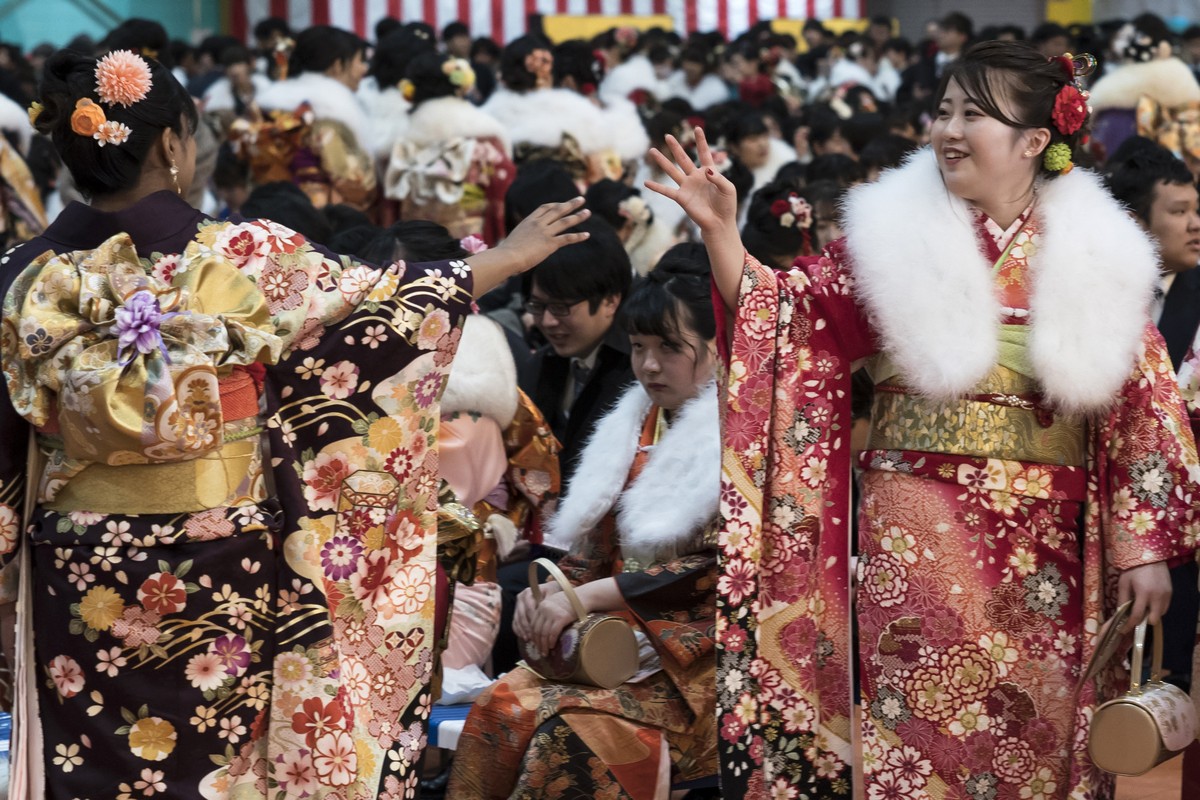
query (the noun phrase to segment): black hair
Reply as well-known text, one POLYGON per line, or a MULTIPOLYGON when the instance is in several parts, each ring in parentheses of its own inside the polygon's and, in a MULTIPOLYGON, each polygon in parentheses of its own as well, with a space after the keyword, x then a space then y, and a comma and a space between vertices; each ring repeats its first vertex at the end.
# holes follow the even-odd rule
MULTIPOLYGON (((1051 133, 1050 145, 1063 142, 1075 153, 1085 133, 1086 124, 1070 135, 1064 135, 1053 122, 1052 114, 1059 91, 1074 77, 1069 78, 1058 59, 1047 59, 1030 43, 994 41, 977 44, 946 67, 935 95, 935 106, 940 105, 950 81, 954 80, 983 113, 1019 130, 1046 128, 1051 133), (1015 112, 1011 117, 1000 106, 1006 98, 1015 112)), ((1060 174, 1043 168, 1040 172, 1047 177, 1054 177, 1060 174)))
POLYGON ((375 24, 374 28, 375 42, 380 42, 385 38, 403 26, 403 22, 389 15, 381 18, 375 24))
POLYGON ((1066 28, 1054 22, 1045 22, 1035 28, 1030 37, 1030 42, 1036 45, 1044 43, 1054 38, 1061 37, 1069 39, 1070 35, 1066 28))
POLYGON ((626 297, 631 283, 632 269, 629 258, 619 238, 608 223, 598 219, 588 219, 573 228, 571 232, 587 232, 590 236, 581 243, 560 249, 548 257, 528 273, 530 288, 534 282, 547 297, 556 300, 588 300, 590 313, 595 313, 602 301, 613 296, 626 297))
POLYGON ((1138 136, 1127 138, 1109 160, 1105 178, 1106 186, 1116 199, 1128 208, 1146 224, 1150 223, 1151 210, 1157 187, 1161 183, 1172 185, 1193 185, 1194 179, 1186 164, 1167 149, 1148 138, 1138 136))
POLYGON ((362 258, 368 262, 383 265, 402 260, 414 263, 451 259, 465 258, 469 255, 458 240, 453 237, 445 227, 428 220, 406 220, 397 222, 382 230, 376 229, 376 234, 362 249, 362 258))
POLYGON ((222 52, 230 46, 235 46, 242 45, 241 41, 234 37, 225 35, 211 35, 202 40, 196 49, 198 55, 208 56, 215 64, 219 62, 222 52))
POLYGON ((889 39, 884 43, 882 48, 883 52, 893 50, 901 53, 905 59, 911 58, 914 51, 913 45, 907 38, 901 37, 894 37, 889 39))
POLYGON ((528 161, 518 167, 516 175, 505 194, 505 210, 508 230, 512 230, 517 224, 544 203, 564 202, 579 196, 579 191, 570 174, 559 161, 547 158, 528 161))
POLYGON ((618 232, 625 224, 626 220, 621 213, 620 204, 631 197, 641 197, 640 191, 623 183, 609 179, 602 179, 590 185, 586 191, 585 196, 586 200, 585 205, 595 216, 608 222, 618 232))
POLYGON ((737 144, 750 137, 770 134, 770 130, 766 122, 766 115, 759 111, 748 111, 737 116, 728 122, 725 130, 726 142, 731 145, 737 144))
POLYGON ((116 50, 130 50, 145 57, 156 59, 169 69, 174 67, 169 39, 166 30, 162 24, 153 20, 141 18, 129 18, 110 31, 100 43, 98 49, 104 53, 116 50))
POLYGON ((342 203, 328 204, 320 210, 330 226, 333 233, 339 233, 353 228, 373 225, 367 215, 360 210, 342 203))
POLYGON ((253 189, 240 210, 240 214, 247 219, 259 218, 272 220, 301 234, 311 241, 322 244, 328 244, 332 231, 324 216, 314 207, 311 201, 298 186, 288 181, 276 181, 259 185, 253 189))
POLYGON ((874 138, 865 145, 859 156, 859 164, 864 171, 875 169, 880 171, 897 167, 903 163, 908 154, 918 149, 917 143, 906 137, 891 133, 885 133, 874 138))
POLYGON ((829 153, 814 157, 806 167, 806 179, 808 183, 827 180, 832 181, 842 186, 847 187, 862 180, 864 176, 862 167, 858 161, 847 155, 840 153, 829 153))
MULTIPOLYGON (((859 154, 869 141, 887 132, 886 121, 882 114, 875 111, 859 111, 846 120, 842 128, 842 133, 855 154, 859 154)), ((865 87, 854 87, 866 91, 865 87)))
POLYGON ((379 88, 384 89, 397 86, 406 75, 410 65, 416 57, 422 54, 435 51, 436 43, 426 32, 416 26, 410 25, 397 28, 386 35, 376 46, 368 74, 375 78, 379 88))
POLYGON ((324 73, 336 64, 347 64, 353 60, 356 54, 365 55, 369 47, 367 42, 353 33, 333 26, 319 25, 307 28, 295 38, 295 46, 289 58, 289 76, 297 76, 305 72, 324 73))
POLYGON ((214 186, 221 189, 249 185, 251 177, 249 162, 238 157, 230 143, 227 141, 222 143, 218 149, 213 175, 214 186))
POLYGON ((107 119, 125 124, 132 132, 122 145, 101 147, 96 140, 73 132, 70 120, 78 100, 85 98, 99 104, 95 75, 97 59, 71 51, 58 51, 46 61, 38 99, 43 107, 35 126, 37 132, 50 136, 60 157, 69 170, 79 190, 87 197, 103 196, 134 187, 139 181, 147 154, 168 128, 184 139, 195 133, 198 118, 194 101, 169 70, 155 59, 144 59, 151 70, 151 85, 145 98, 128 106, 102 106, 107 119))
POLYGON ((553 51, 552 45, 540 36, 526 35, 512 41, 503 50, 500 61, 500 75, 506 87, 512 91, 520 93, 536 88, 537 77, 527 69, 525 63, 527 56, 538 50, 553 51))
POLYGON ((378 226, 369 224, 352 227, 333 233, 330 237, 327 245, 330 250, 340 255, 348 255, 368 263, 385 264, 390 262, 375 261, 372 256, 376 255, 370 248, 373 242, 381 235, 382 231, 378 226))
POLYGON ((453 38, 461 36, 470 36, 470 30, 467 25, 460 21, 456 20, 446 25, 443 29, 441 35, 442 42, 445 42, 453 38))
POLYGON ((491 37, 482 36, 475 39, 472 44, 470 54, 471 59, 476 60, 478 55, 485 53, 491 56, 493 60, 498 61, 502 55, 502 51, 500 47, 491 37))
POLYGON ((605 76, 604 62, 587 42, 580 40, 569 40, 556 45, 553 51, 553 78, 555 86, 561 86, 564 80, 569 77, 574 80, 576 90, 585 95, 593 94, 605 76))
POLYGON ((621 309, 619 320, 622 330, 631 335, 655 336, 665 340, 679 342, 683 330, 690 329, 704 342, 712 341, 716 335, 716 324, 711 291, 711 267, 706 249, 700 243, 681 243, 669 249, 650 273, 635 283, 621 309))
POLYGON ((1196 39, 1200 39, 1200 25, 1193 24, 1183 31, 1180 37, 1182 41, 1191 41, 1196 39))
POLYGON ((952 30, 962 34, 969 40, 973 37, 974 31, 974 24, 970 17, 960 12, 955 11, 947 14, 939 20, 938 24, 940 28, 947 30, 952 30))
POLYGON ((815 248, 815 221, 806 229, 783 225, 776 204, 781 202, 786 204, 791 195, 801 196, 801 187, 792 182, 776 179, 766 184, 755 192, 750 202, 742 232, 742 241, 748 253, 766 265, 779 269, 789 269, 797 256, 802 254, 806 247, 815 248))
POLYGON ((815 105, 809 109, 808 117, 809 131, 808 137, 810 144, 824 144, 842 132, 847 122, 827 105, 815 105))
POLYGON ((717 61, 715 53, 711 47, 701 40, 693 38, 686 43, 681 52, 678 59, 679 63, 688 62, 702 64, 705 74, 711 72, 717 67, 717 61))
POLYGON ((285 37, 290 37, 292 34, 291 28, 287 20, 279 17, 267 17, 260 21, 254 26, 253 35, 256 40, 266 40, 270 39, 272 35, 278 33, 285 37))
POLYGON ((429 100, 458 95, 460 90, 443 70, 443 65, 450 61, 452 57, 431 49, 416 55, 409 64, 406 76, 413 86, 412 107, 414 111, 423 103, 429 100))
POLYGON ((250 50, 243 45, 239 44, 234 44, 227 47, 222 50, 218 59, 218 64, 223 67, 228 67, 237 64, 248 64, 253 65, 254 57, 250 50))

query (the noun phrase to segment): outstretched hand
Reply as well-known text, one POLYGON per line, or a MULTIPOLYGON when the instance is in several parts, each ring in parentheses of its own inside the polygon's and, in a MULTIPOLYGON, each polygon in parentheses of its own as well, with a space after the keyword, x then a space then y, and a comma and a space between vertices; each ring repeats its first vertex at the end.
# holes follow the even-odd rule
POLYGON ((583 208, 584 198, 578 197, 565 202, 543 204, 513 229, 497 249, 505 251, 518 260, 521 265, 518 271, 522 272, 535 266, 562 247, 584 241, 589 235, 585 232, 568 232, 589 217, 591 212, 583 208))
POLYGON ((696 127, 695 134, 700 166, 696 166, 675 137, 668 134, 666 141, 672 159, 655 148, 650 151, 653 159, 666 175, 678 185, 673 187, 652 181, 646 181, 645 187, 678 203, 693 221, 705 232, 729 226, 736 228, 737 198, 733 184, 716 170, 713 156, 702 129, 696 127))

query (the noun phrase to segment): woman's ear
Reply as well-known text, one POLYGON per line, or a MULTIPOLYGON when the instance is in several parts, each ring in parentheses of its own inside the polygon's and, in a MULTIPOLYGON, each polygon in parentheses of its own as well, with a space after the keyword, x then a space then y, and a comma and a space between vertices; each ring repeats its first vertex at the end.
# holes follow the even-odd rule
POLYGON ((1048 128, 1038 128, 1027 131, 1026 150, 1036 156, 1041 156, 1044 151, 1051 143, 1052 135, 1048 128))

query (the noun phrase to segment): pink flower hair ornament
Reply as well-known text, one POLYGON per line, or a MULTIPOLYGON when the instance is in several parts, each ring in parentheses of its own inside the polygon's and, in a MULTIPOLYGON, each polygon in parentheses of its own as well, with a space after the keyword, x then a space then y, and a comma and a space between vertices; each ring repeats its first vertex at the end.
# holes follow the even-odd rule
POLYGON ((129 50, 117 50, 107 54, 98 62, 95 70, 97 94, 101 102, 107 105, 118 105, 128 107, 145 99, 152 85, 151 70, 145 59, 129 50))

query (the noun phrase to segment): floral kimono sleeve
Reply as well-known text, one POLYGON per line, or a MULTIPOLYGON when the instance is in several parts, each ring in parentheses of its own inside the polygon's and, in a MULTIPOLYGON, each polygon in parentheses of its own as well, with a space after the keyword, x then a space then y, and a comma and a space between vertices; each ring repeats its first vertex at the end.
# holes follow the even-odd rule
POLYGON ((1118 401, 1104 422, 1095 427, 1093 450, 1099 454, 1097 469, 1090 471, 1089 492, 1098 502, 1089 503, 1089 515, 1098 514, 1104 565, 1117 570, 1191 555, 1200 540, 1200 525, 1196 505, 1200 499, 1197 451, 1188 415, 1161 336, 1152 326, 1146 325, 1144 353, 1120 393, 1118 401))
POLYGON ((717 598, 718 667, 717 694, 723 788, 727 796, 758 798, 797 790, 815 797, 848 795, 851 769, 851 666, 849 513, 851 476, 849 443, 851 362, 874 350, 869 328, 852 295, 852 281, 841 241, 833 243, 820 258, 806 259, 788 273, 775 272, 747 256, 732 335, 723 416, 723 462, 717 598))
MULTIPOLYGON (((6 381, 0 381, 0 605, 16 602, 17 596, 17 564, 16 557, 24 515, 26 469, 30 426, 16 411, 9 399, 6 381)), ((7 336, 10 332, 6 326, 3 335, 7 336)))
POLYGON ((715 550, 679 557, 667 562, 651 564, 644 570, 619 573, 616 577, 618 587, 629 609, 639 624, 654 641, 659 652, 669 655, 679 667, 687 668, 698 659, 710 655, 715 647, 715 591, 717 576, 715 550))
POLYGON ((266 220, 202 229, 197 242, 236 262, 261 288, 284 348, 279 362, 267 368, 265 394, 274 490, 282 507, 280 590, 285 602, 276 620, 289 649, 299 648, 321 667, 306 684, 282 689, 273 706, 284 716, 271 725, 271 747, 286 759, 311 749, 301 734, 303 712, 340 720, 357 748, 357 782, 373 797, 403 797, 424 746, 434 641, 439 402, 471 300, 471 273, 464 261, 407 265, 402 262, 382 268, 327 254, 292 232, 266 220))
POLYGON ((590 531, 578 539, 569 553, 560 560, 559 567, 572 584, 578 585, 613 576, 617 561, 616 540, 616 528, 614 515, 610 512, 590 531))
POLYGON ((1200 438, 1200 355, 1194 344, 1181 364, 1178 374, 1178 382, 1191 428, 1194 437, 1200 438))

